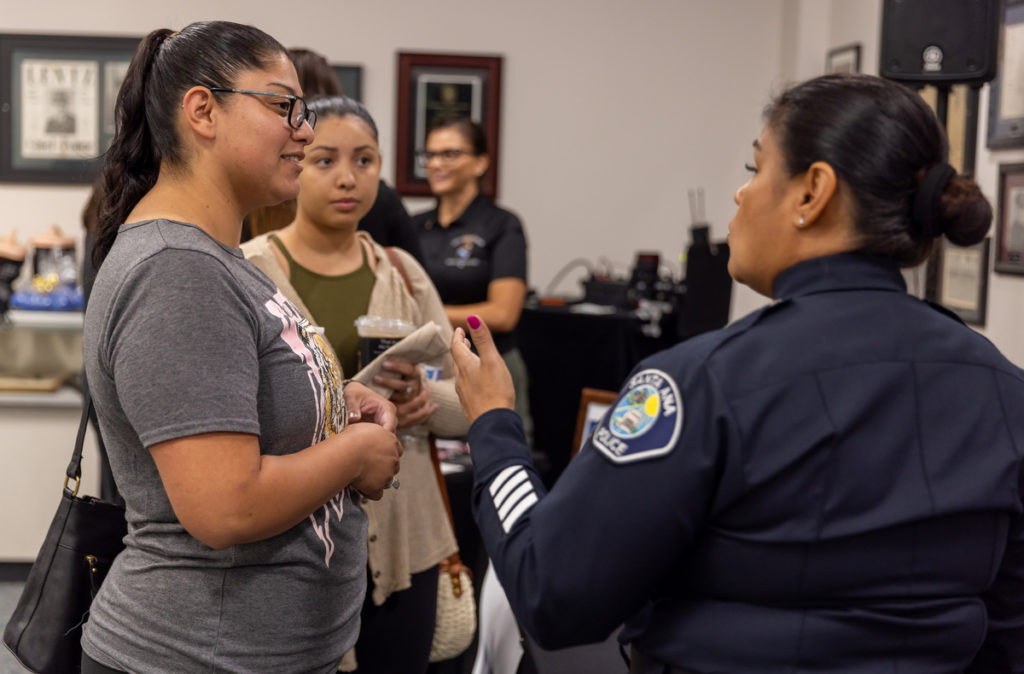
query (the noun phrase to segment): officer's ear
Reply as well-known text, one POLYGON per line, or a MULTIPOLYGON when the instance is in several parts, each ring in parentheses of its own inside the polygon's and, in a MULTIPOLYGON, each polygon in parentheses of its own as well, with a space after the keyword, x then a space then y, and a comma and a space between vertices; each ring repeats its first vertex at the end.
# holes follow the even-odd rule
POLYGON ((839 200, 838 180, 834 170, 827 162, 818 161, 813 163, 803 174, 797 177, 801 192, 795 220, 797 227, 803 229, 815 226, 821 220, 822 216, 840 207, 839 200))

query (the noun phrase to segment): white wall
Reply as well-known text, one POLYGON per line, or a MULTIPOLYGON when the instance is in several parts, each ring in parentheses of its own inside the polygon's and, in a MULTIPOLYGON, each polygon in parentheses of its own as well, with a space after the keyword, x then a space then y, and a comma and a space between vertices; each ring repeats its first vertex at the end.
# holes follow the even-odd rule
MULTIPOLYGON (((678 268, 676 257, 688 242, 687 189, 705 188, 707 215, 722 238, 733 211, 732 192, 744 178, 743 166, 760 125, 759 112, 778 77, 782 0, 588 2, 527 0, 514 3, 459 0, 413 3, 390 0, 363 3, 310 0, 288 8, 276 2, 223 2, 215 12, 207 1, 185 0, 161 6, 121 0, 93 3, 53 0, 42 13, 35 4, 3 0, 0 31, 140 35, 157 26, 179 27, 194 19, 227 18, 260 25, 289 46, 309 46, 337 61, 364 65, 364 98, 381 127, 386 177, 392 177, 396 51, 448 51, 504 55, 500 201, 522 215, 530 241, 531 283, 541 291, 571 257, 608 257, 626 268, 638 248, 658 250, 678 268)), ((11 223, 28 233, 55 222, 74 230, 88 188, 0 185, 0 198, 11 223)), ((557 288, 564 293, 578 290, 572 277, 557 288)), ((423 200, 410 203, 415 211, 426 207, 423 200)))
MULTIPOLYGON (((91 3, 51 0, 43 12, 33 3, 0 0, 0 32, 141 35, 155 27, 179 27, 195 19, 224 18, 252 23, 266 29, 288 46, 310 46, 337 62, 360 63, 364 68, 364 98, 381 128, 386 178, 393 177, 395 67, 397 50, 504 54, 500 202, 522 215, 530 243, 531 285, 543 292, 558 271, 573 258, 609 259, 624 271, 637 250, 657 250, 679 270, 675 258, 688 242, 687 190, 701 186, 706 191, 706 211, 716 237, 723 237, 734 210, 731 194, 742 181, 764 103, 787 82, 821 73, 828 48, 861 42, 863 72, 877 72, 882 0, 592 0, 498 2, 490 0, 436 0, 430 3, 379 0, 369 3, 311 0, 289 7, 273 1, 229 0, 213 5, 200 0, 183 0, 170 4, 115 0, 91 3)), ((24 236, 55 222, 76 231, 87 187, 0 185, 0 201, 5 217, 0 233, 17 226, 24 236)), ((1016 361, 1024 363, 1020 302, 1024 278, 992 275, 986 334, 1016 361)), ((984 147, 985 122, 981 124, 977 174, 984 190, 994 199, 997 164, 1021 159, 1021 152, 989 153, 984 147)), ((764 303, 764 299, 743 287, 734 293, 734 317, 764 303)), ((561 281, 555 292, 576 293, 578 272, 561 281)), ((409 200, 411 211, 425 209, 429 201, 409 200)))

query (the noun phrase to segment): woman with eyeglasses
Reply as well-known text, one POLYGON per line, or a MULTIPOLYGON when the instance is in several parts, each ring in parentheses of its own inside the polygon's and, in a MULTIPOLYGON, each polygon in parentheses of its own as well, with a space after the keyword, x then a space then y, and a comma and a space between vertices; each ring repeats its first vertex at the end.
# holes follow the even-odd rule
POLYGON ((469 319, 478 359, 458 329, 452 345, 460 397, 471 420, 475 516, 495 569, 525 630, 550 649, 604 639, 625 622, 617 640, 631 649, 634 673, 977 674, 1024 672, 1024 372, 952 313, 908 294, 900 269, 923 263, 944 237, 954 246, 982 242, 991 224, 992 209, 976 183, 948 165, 948 141, 936 117, 914 90, 867 75, 828 75, 792 86, 769 104, 729 229, 731 276, 774 301, 724 328, 689 339, 640 363, 578 454, 548 493, 538 478, 512 406, 513 388, 482 321, 469 319))
MULTIPOLYGON (((384 246, 396 246, 412 254, 418 261, 422 261, 422 251, 409 214, 405 208, 398 193, 384 181, 380 179, 376 198, 371 209, 360 219, 359 228, 369 234, 378 243, 384 246)), ((289 48, 289 54, 295 67, 306 98, 309 102, 322 97, 340 96, 344 94, 338 77, 323 55, 305 48, 289 48)), ((285 227, 295 219, 296 205, 293 199, 274 206, 260 209, 248 215, 243 230, 243 241, 285 227)))
POLYGON ((516 408, 524 422, 529 438, 533 433, 529 411, 527 370, 517 346, 515 329, 521 314, 527 291, 526 240, 521 222, 515 214, 496 205, 480 192, 480 181, 490 165, 486 134, 482 126, 465 117, 443 116, 433 122, 425 140, 425 147, 418 157, 437 202, 435 209, 413 216, 413 224, 420 238, 424 256, 424 266, 444 302, 446 314, 454 327, 467 327, 466 320, 471 314, 483 317, 494 330, 496 343, 513 376, 517 393, 516 408))
POLYGON ((255 208, 295 197, 316 116, 308 109, 286 49, 257 28, 212 20, 193 24, 177 32, 159 28, 143 38, 116 100, 117 133, 105 160, 96 256, 99 267, 85 321, 84 354, 87 377, 113 473, 127 508, 128 535, 91 607, 82 638, 84 672, 334 672, 343 654, 355 643, 366 584, 366 517, 360 499, 380 499, 398 471, 401 449, 395 435, 395 406, 362 385, 343 382, 338 362, 323 336, 238 249, 243 217, 255 208))
MULTIPOLYGON (((295 219, 288 226, 244 243, 245 256, 269 276, 306 319, 322 327, 346 374, 360 379, 359 340, 354 321, 362 315, 401 320, 418 327, 432 320, 446 340, 453 334, 438 294, 420 265, 404 249, 385 249, 357 227, 376 200, 381 164, 376 123, 363 105, 350 98, 338 96, 314 100, 309 107, 319 117, 316 132, 303 160, 295 219)), ((454 390, 450 362, 443 368, 448 378, 429 379, 417 363, 395 358, 382 364, 384 370, 371 381, 397 405, 398 435, 403 447, 401 488, 364 507, 368 517, 368 592, 363 606, 361 629, 355 652, 342 663, 342 671, 351 671, 357 664, 359 674, 422 674, 427 668, 434 633, 439 566, 458 549, 437 481, 428 435, 460 436, 468 427, 454 390)))

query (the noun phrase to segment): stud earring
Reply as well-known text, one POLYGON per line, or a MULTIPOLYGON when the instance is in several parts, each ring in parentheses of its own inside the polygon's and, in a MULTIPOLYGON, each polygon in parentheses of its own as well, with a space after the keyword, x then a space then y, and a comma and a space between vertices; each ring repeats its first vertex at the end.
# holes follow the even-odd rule
POLYGON ((798 219, 798 225, 800 226, 804 226, 805 224, 805 220, 804 216, 800 215, 798 219))

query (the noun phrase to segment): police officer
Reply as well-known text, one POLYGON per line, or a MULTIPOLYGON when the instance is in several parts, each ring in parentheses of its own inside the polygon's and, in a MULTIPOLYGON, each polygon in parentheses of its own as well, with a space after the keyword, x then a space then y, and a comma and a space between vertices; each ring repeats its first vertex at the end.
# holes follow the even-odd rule
POLYGON ((633 672, 943 673, 1024 671, 1024 527, 1021 498, 1024 431, 1024 373, 953 315, 907 294, 899 268, 924 261, 941 233, 960 246, 981 241, 990 224, 992 210, 974 182, 948 167, 946 136, 918 95, 894 83, 863 75, 831 75, 798 84, 773 101, 754 146, 752 176, 734 195, 739 210, 730 224, 731 276, 775 300, 772 304, 718 331, 693 338, 640 363, 591 437, 548 494, 533 468, 513 407, 512 388, 484 324, 469 321, 479 359, 460 330, 453 341, 458 391, 472 424, 469 437, 475 467, 474 512, 496 572, 523 627, 544 647, 555 648, 601 640, 624 621, 619 640, 631 647, 633 672))

